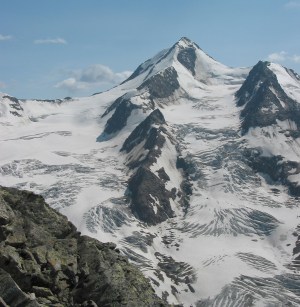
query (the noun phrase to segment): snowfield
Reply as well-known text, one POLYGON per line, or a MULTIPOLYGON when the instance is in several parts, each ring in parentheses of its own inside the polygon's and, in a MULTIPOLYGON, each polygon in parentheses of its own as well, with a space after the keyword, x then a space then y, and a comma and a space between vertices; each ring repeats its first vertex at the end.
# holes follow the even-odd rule
MULTIPOLYGON (((251 168, 244 153, 247 149, 260 148, 263 157, 282 156, 284 161, 300 161, 300 140, 280 132, 286 130, 300 131, 294 121, 278 121, 277 125, 265 127, 253 127, 243 136, 240 131, 242 107, 237 107, 235 94, 248 76, 250 68, 230 68, 214 60, 187 39, 182 39, 170 49, 162 51, 158 55, 142 64, 139 74, 126 82, 106 92, 89 97, 79 98, 58 102, 28 100, 13 102, 3 93, 0 98, 0 185, 30 190, 43 195, 51 206, 67 216, 81 232, 105 242, 112 241, 150 278, 157 293, 172 303, 187 306, 300 306, 300 278, 297 269, 293 264, 293 250, 297 238, 295 232, 299 223, 299 198, 291 195, 284 184, 270 181, 268 176, 251 168), (183 210, 176 198, 170 202, 176 216, 156 225, 150 226, 140 221, 131 211, 127 196, 127 183, 133 172, 128 166, 128 154, 119 151, 132 130, 150 114, 152 101, 163 114, 167 124, 167 131, 177 142, 181 154, 189 164, 189 178, 193 190, 187 210, 183 210), (106 110, 115 100, 123 95, 140 107, 132 112, 123 128, 112 137, 100 142, 95 141, 103 131, 113 111, 102 117, 106 110), (145 81, 164 72, 167 67, 173 67, 177 73, 178 87, 167 97, 152 98, 148 88, 142 86, 145 81), (185 60, 195 48, 195 66, 185 60), (180 50, 188 50, 182 55, 183 61, 177 60, 180 50)), ((166 184, 167 191, 180 186, 184 175, 176 166, 177 155, 171 140, 167 139, 160 156, 151 167, 153 174, 163 167, 171 179, 166 184)), ((278 64, 271 64, 270 68, 276 75, 283 89, 290 98, 300 103, 300 82, 278 64)), ((300 186, 300 172, 290 171, 289 180, 300 186)), ((142 143, 134 152, 146 155, 142 143)), ((157 199, 153 197, 153 211, 157 210, 157 199)))

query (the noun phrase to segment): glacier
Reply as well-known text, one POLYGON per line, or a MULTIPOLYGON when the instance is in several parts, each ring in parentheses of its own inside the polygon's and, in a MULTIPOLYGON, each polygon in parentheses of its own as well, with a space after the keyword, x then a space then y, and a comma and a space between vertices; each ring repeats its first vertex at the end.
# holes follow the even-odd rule
POLYGON ((119 85, 105 92, 88 97, 79 97, 50 101, 18 99, 4 93, 0 95, 0 185, 30 190, 43 195, 51 206, 67 216, 82 233, 106 242, 111 241, 150 279, 158 295, 172 304, 187 306, 300 306, 299 251, 296 242, 300 233, 299 219, 300 173, 300 78, 296 73, 277 64, 262 61, 253 67, 231 68, 218 62, 209 56, 196 44, 186 38, 182 38, 170 48, 162 51, 139 66, 132 76, 119 85), (162 117, 153 119, 153 112, 160 112, 162 117), (135 194, 134 189, 138 186, 142 188, 135 194))

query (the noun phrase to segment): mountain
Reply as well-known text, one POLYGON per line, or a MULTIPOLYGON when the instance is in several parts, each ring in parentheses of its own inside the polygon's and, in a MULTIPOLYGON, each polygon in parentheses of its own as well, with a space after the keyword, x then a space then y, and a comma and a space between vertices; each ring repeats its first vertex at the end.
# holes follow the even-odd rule
POLYGON ((111 241, 149 278, 159 296, 170 303, 197 306, 299 306, 300 281, 298 271, 300 256, 300 230, 298 215, 300 186, 299 147, 300 76, 294 72, 275 63, 261 62, 250 68, 231 68, 217 62, 187 38, 182 38, 170 48, 162 51, 139 66, 127 80, 109 91, 88 97, 54 101, 18 100, 22 111, 18 110, 19 116, 15 115, 8 95, 2 95, 1 103, 1 116, 0 184, 33 191, 42 195, 51 206, 67 216, 81 232, 105 242, 111 241))
POLYGON ((241 113, 242 121, 242 133, 246 135, 246 138, 252 148, 246 153, 250 155, 251 167, 257 171, 268 175, 269 182, 282 182, 289 190, 290 194, 296 196, 300 196, 299 173, 299 148, 300 106, 300 77, 296 73, 277 64, 265 62, 259 62, 251 71, 248 77, 236 95, 238 99, 236 103, 244 108, 241 113))

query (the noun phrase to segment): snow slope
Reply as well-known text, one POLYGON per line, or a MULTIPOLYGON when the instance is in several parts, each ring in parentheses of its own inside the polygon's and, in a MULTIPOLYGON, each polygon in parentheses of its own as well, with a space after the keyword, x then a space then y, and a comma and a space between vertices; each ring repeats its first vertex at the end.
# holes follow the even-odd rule
MULTIPOLYGON (((158 294, 173 304, 181 303, 185 306, 268 306, 300 306, 300 281, 297 269, 293 264, 293 249, 297 238, 295 232, 299 223, 299 198, 291 193, 283 181, 270 181, 268 175, 253 168, 248 152, 259 152, 261 157, 283 156, 284 161, 299 161, 299 138, 286 135, 280 131, 299 131, 299 126, 293 120, 279 121, 275 124, 263 127, 253 126, 245 134, 241 134, 241 113, 246 107, 237 105, 236 93, 241 87, 251 68, 230 68, 216 61, 204 53, 195 43, 183 38, 169 49, 163 51, 141 65, 127 81, 111 90, 94 96, 57 102, 39 101, 18 101, 22 111, 18 117, 9 111, 11 101, 1 95, 0 138, 0 184, 31 190, 44 196, 50 205, 66 215, 83 233, 103 241, 113 241, 151 280, 158 294), (159 108, 167 124, 153 124, 165 139, 160 152, 147 168, 155 175, 162 167, 170 179, 163 183, 168 194, 174 187, 183 194, 182 182, 185 178, 192 185, 192 194, 188 198, 188 206, 182 206, 179 194, 169 200, 175 216, 159 223, 150 225, 140 220, 132 210, 128 193, 128 181, 135 173, 138 167, 128 167, 130 161, 143 160, 149 151, 145 150, 146 139, 134 147, 130 152, 120 151, 125 141, 153 110, 159 108), (114 126, 114 132, 109 136, 102 134, 119 105, 115 101, 120 97, 127 102, 126 106, 135 106, 128 113, 124 126, 114 126), (178 168, 178 157, 184 157, 185 169, 178 168)), ((271 68, 288 97, 299 102, 299 79, 277 64, 271 64, 271 68)), ((161 204, 156 197, 150 194, 154 215, 161 204)), ((298 172, 296 168, 289 175, 290 181, 300 183, 298 172)), ((272 107, 268 106, 267 111, 272 113, 272 107)))

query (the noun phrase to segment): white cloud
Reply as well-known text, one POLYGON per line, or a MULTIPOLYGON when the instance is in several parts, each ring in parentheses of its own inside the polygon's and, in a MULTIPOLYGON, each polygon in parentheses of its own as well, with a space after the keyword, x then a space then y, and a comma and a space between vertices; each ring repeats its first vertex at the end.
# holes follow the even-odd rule
POLYGON ((279 52, 272 53, 267 56, 267 60, 271 62, 287 62, 285 61, 293 62, 299 64, 300 62, 300 55, 296 55, 290 56, 287 52, 283 51, 279 52))
POLYGON ((291 58, 292 61, 296 63, 300 63, 300 55, 293 55, 291 58))
POLYGON ((78 80, 89 83, 105 82, 112 83, 118 83, 122 81, 129 76, 132 72, 127 71, 119 73, 114 73, 109 67, 99 64, 95 64, 78 72, 77 75, 78 80))
POLYGON ((267 58, 269 61, 274 62, 282 62, 286 60, 287 58, 287 52, 283 51, 279 52, 277 52, 269 54, 267 58))
POLYGON ((120 83, 129 77, 132 73, 131 71, 115 72, 110 68, 106 66, 99 64, 95 64, 83 69, 70 72, 70 77, 56 84, 55 87, 68 90, 72 92, 75 91, 92 88, 93 87, 110 87, 116 85, 120 83))
POLYGON ((36 44, 67 44, 67 41, 65 39, 61 38, 56 38, 52 39, 48 38, 49 39, 38 39, 33 42, 36 44))
POLYGON ((2 41, 11 40, 12 38, 12 36, 10 35, 4 35, 0 34, 0 41, 2 41))
POLYGON ((290 1, 284 5, 286 6, 284 7, 292 9, 293 8, 300 8, 300 1, 290 1))
POLYGON ((66 90, 72 92, 80 90, 88 88, 87 87, 87 85, 85 83, 78 81, 74 78, 69 78, 60 82, 55 85, 56 88, 61 88, 66 90))

